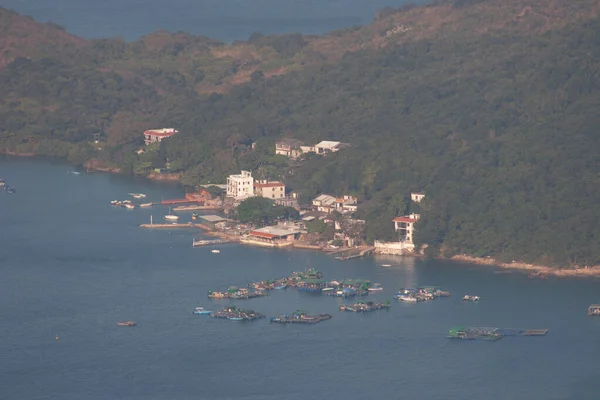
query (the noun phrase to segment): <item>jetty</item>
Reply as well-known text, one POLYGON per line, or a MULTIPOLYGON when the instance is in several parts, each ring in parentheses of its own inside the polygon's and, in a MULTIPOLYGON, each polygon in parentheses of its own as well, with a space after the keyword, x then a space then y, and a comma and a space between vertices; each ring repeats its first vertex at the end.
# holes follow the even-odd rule
POLYGON ((288 323, 297 324, 314 324, 333 318, 330 314, 309 315, 305 312, 298 310, 291 314, 286 314, 276 317, 272 317, 269 322, 275 323, 279 323, 284 324, 288 323))
POLYGON ((196 205, 190 205, 186 206, 178 206, 173 208, 172 210, 176 212, 179 211, 190 211, 211 210, 221 210, 221 208, 216 206, 196 205))
POLYGON ((265 317, 265 316, 252 310, 239 309, 234 306, 229 306, 219 311, 209 314, 214 318, 234 320, 241 321, 250 321, 260 319, 265 317))
POLYGON ((339 308, 340 311, 357 312, 370 312, 383 309, 390 309, 390 304, 388 300, 384 303, 366 302, 359 302, 354 304, 348 305, 340 305, 339 308))
POLYGON ((475 340, 495 341, 508 336, 544 336, 548 333, 548 329, 527 329, 505 328, 483 327, 457 327, 449 330, 448 339, 475 340))
POLYGON ((164 228, 201 228, 198 224, 194 224, 190 222, 188 223, 161 223, 155 224, 157 223, 143 224, 139 225, 140 228, 153 228, 157 229, 164 228))
POLYGON ((198 247, 205 246, 222 244, 230 242, 229 240, 225 239, 215 239, 199 240, 195 240, 194 238, 193 243, 193 247, 198 247))
POLYGON ((591 316, 600 316, 600 304, 593 304, 589 306, 588 311, 588 315, 591 316))
POLYGON ((328 254, 332 255, 338 260, 343 261, 356 258, 359 258, 373 253, 375 248, 373 247, 362 248, 358 247, 359 248, 354 248, 344 249, 328 252, 328 254))

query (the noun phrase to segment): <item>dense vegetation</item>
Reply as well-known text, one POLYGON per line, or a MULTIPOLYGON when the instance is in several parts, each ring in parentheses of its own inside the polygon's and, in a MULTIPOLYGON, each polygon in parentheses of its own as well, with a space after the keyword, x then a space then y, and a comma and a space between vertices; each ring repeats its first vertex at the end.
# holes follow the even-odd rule
POLYGON ((352 50, 339 59, 328 59, 309 40, 293 34, 280 37, 254 35, 249 42, 229 48, 205 38, 160 34, 160 47, 147 38, 130 44, 117 40, 96 41, 79 51, 76 63, 69 58, 16 58, 0 72, 0 122, 0 149, 63 156, 81 164, 91 158, 138 173, 169 164, 171 171, 182 172, 183 183, 222 182, 227 174, 242 168, 256 170, 259 177, 281 177, 305 199, 322 192, 340 195, 347 192, 359 196, 359 217, 367 219, 366 239, 393 239, 392 217, 411 211, 408 192, 421 189, 427 192, 416 237, 419 243, 427 243, 430 254, 468 254, 559 265, 590 265, 600 263, 600 211, 596 205, 600 197, 599 106, 600 21, 594 0, 578 0, 566 4, 551 0, 534 0, 523 2, 454 1, 428 6, 454 16, 451 27, 421 17, 422 6, 400 11, 386 10, 371 27, 334 33, 324 39, 347 43, 352 50), (292 165, 272 151, 273 140, 288 135, 310 143, 325 139, 348 141, 352 148, 324 157, 313 156, 292 165), (181 133, 141 156, 132 152, 142 144, 141 132, 149 127, 177 127, 181 133), (270 76, 264 71, 286 67, 286 75, 270 76), (245 84, 232 85, 244 70, 245 84), (100 133, 101 144, 90 143, 94 133, 100 133), (236 51, 235 58, 213 56, 236 51), (504 14, 520 16, 500 22, 504 14), (493 7, 505 7, 499 15, 493 7))
POLYGON ((261 197, 251 197, 241 202, 236 210, 237 216, 236 214, 237 219, 244 223, 248 223, 249 222, 259 226, 264 226, 272 224, 279 220, 299 220, 299 213, 295 208, 276 205, 272 200, 261 197))

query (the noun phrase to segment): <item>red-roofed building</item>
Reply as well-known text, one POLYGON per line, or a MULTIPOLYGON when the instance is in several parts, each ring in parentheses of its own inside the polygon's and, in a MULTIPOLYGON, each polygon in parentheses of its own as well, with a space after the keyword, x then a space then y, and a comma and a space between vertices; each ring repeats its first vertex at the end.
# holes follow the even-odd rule
POLYGON ((173 128, 164 128, 162 129, 147 130, 144 132, 145 144, 148 145, 154 143, 160 142, 164 139, 172 136, 180 132, 173 128))
POLYGON ((414 224, 419 220, 420 216, 419 214, 411 214, 407 216, 397 217, 393 219, 395 231, 399 233, 399 241, 408 243, 413 245, 414 228, 414 224))
POLYGON ((269 182, 265 180, 259 180, 254 182, 254 195, 267 198, 274 200, 283 199, 285 196, 285 186, 282 182, 274 181, 269 182))

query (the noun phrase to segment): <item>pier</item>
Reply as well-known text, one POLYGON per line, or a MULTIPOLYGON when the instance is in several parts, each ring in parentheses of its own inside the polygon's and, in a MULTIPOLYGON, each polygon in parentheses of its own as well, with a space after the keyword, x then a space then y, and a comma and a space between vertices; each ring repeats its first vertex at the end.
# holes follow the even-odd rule
POLYGON ((211 245, 215 245, 222 244, 230 242, 229 240, 223 239, 214 239, 210 240, 193 240, 193 247, 207 246, 211 245))
POLYGON ((373 247, 362 248, 352 248, 339 250, 331 252, 327 252, 338 260, 343 261, 356 258, 359 258, 373 253, 375 248, 373 247))
POLYGON ((160 223, 156 224, 154 223, 146 224, 142 224, 138 226, 141 228, 154 228, 158 229, 163 228, 201 228, 200 224, 194 224, 190 222, 188 223, 160 223))

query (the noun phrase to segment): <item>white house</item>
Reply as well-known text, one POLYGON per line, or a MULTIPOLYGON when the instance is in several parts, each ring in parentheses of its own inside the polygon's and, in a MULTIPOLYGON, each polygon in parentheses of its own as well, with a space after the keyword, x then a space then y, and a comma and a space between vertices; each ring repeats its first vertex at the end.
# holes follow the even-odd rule
POLYGON ((357 198, 349 195, 344 195, 343 198, 336 199, 335 208, 337 212, 344 213, 352 213, 357 211, 357 198))
POLYGON ((425 196, 425 194, 420 192, 411 192, 411 200, 416 203, 418 203, 422 201, 425 196))
POLYGON ((231 197, 237 200, 242 200, 254 196, 254 179, 252 176, 251 172, 242 170, 241 174, 237 174, 231 175, 227 178, 227 197, 231 197))
POLYGON ((419 214, 411 214, 407 216, 397 217, 393 219, 395 231, 399 233, 399 241, 408 244, 412 245, 412 248, 414 248, 414 244, 413 240, 414 234, 414 224, 419 220, 420 216, 419 214))
POLYGON ((160 142, 166 138, 170 137, 180 132, 173 128, 163 128, 161 129, 147 130, 144 132, 145 144, 148 145, 154 143, 160 142))
POLYGON ((275 143, 275 153, 278 155, 283 155, 290 158, 294 159, 300 156, 302 153, 301 146, 304 144, 300 141, 292 138, 285 138, 275 143))
POLYGON ((317 144, 313 146, 299 146, 303 153, 313 152, 317 154, 324 154, 332 152, 336 152, 342 149, 346 148, 350 146, 349 144, 335 141, 322 141, 317 144))

